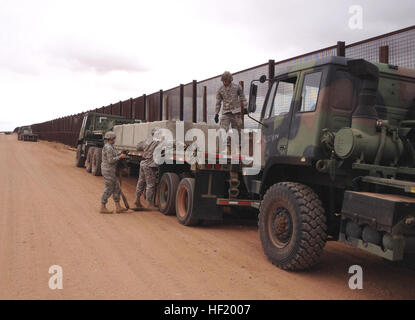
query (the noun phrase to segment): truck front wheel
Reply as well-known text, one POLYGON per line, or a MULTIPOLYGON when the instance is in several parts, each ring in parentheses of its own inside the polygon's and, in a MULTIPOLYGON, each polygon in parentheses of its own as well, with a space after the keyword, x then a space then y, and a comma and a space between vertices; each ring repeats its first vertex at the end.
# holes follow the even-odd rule
POLYGON ((274 185, 267 191, 261 204, 259 218, 259 233, 264 252, 270 261, 279 268, 286 270, 301 270, 309 268, 318 263, 326 241, 327 235, 327 231, 326 220, 321 202, 318 197, 311 188, 299 183, 283 182, 274 185))
POLYGON ((82 155, 82 146, 80 143, 77 147, 76 156, 76 166, 80 168, 84 167, 85 163, 85 159, 82 155))
POLYGON ((179 222, 180 223, 186 226, 193 226, 199 224, 200 220, 193 217, 193 204, 194 198, 195 178, 183 178, 180 182, 177 188, 176 199, 176 215, 179 222))
POLYGON ((91 173, 95 176, 101 176, 101 172, 102 154, 102 148, 93 148, 95 149, 93 153, 91 173))

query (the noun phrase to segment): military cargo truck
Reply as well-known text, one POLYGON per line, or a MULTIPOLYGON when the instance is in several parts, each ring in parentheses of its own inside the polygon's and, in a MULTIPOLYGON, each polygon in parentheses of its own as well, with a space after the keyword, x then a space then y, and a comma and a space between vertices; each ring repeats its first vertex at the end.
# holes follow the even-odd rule
POLYGON ((38 138, 38 135, 33 133, 31 126, 22 126, 24 127, 19 127, 18 132, 18 140, 28 141, 37 142, 38 138))
POLYGON ((91 173, 96 176, 101 176, 101 167, 102 149, 104 145, 104 136, 107 131, 111 131, 114 126, 122 124, 138 123, 142 120, 124 118, 120 116, 91 112, 88 112, 84 117, 77 142, 76 163, 76 167, 86 167, 87 172, 91 173))
MULTIPOLYGON (((203 221, 222 219, 226 208, 250 207, 259 209, 258 221, 260 238, 265 254, 272 263, 285 270, 298 270, 310 268, 318 262, 327 240, 340 241, 392 261, 413 260, 415 245, 415 70, 382 64, 373 64, 363 60, 353 60, 340 57, 330 57, 281 71, 272 80, 261 76, 260 82, 269 81, 269 87, 259 121, 261 132, 262 163, 260 173, 253 175, 239 164, 183 164, 184 154, 174 153, 174 163, 160 165, 158 195, 160 211, 165 214, 175 214, 182 225, 197 225, 203 221)), ((256 110, 257 81, 252 81, 250 90, 249 113, 256 110)))
MULTIPOLYGON (((250 193, 260 196, 259 231, 264 252, 272 263, 284 269, 292 270, 305 269, 316 264, 327 240, 337 240, 392 261, 412 260, 415 252, 415 149, 415 71, 391 65, 373 64, 363 60, 354 60, 338 57, 334 57, 298 66, 279 74, 270 81, 270 87, 261 114, 263 154, 263 168, 258 176, 244 176, 245 184, 250 193)), ((255 110, 255 84, 251 85, 250 112, 255 110)))
MULTIPOLYGON (((205 155, 217 159, 215 163, 187 163, 185 149, 175 149, 170 160, 159 166, 158 203, 160 212, 167 215, 175 214, 179 222, 186 226, 193 226, 209 220, 222 220, 228 209, 249 208, 259 211, 258 220, 259 233, 264 253, 272 263, 285 270, 300 270, 309 268, 317 264, 327 241, 339 241, 392 261, 414 261, 415 251, 415 70, 384 64, 372 64, 365 60, 331 57, 281 70, 273 79, 260 78, 251 82, 248 112, 255 113, 258 82, 270 84, 259 120, 255 120, 261 130, 260 140, 251 142, 261 146, 261 169, 254 174, 247 167, 230 162, 236 157, 217 154, 205 155)), ((131 154, 139 164, 140 154, 133 151, 135 144, 130 144, 131 154)), ((89 145, 95 147, 92 137, 89 145)))

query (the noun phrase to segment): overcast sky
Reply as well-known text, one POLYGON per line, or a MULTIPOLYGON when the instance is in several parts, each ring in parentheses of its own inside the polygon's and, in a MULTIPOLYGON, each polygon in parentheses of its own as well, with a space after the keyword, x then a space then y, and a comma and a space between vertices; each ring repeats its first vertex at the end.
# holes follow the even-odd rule
POLYGON ((17 126, 41 122, 103 106, 133 97, 168 89, 193 80, 202 80, 219 74, 226 70, 234 72, 264 63, 271 59, 280 60, 333 45, 340 40, 350 43, 414 25, 415 0, 384 1, 338 0, 289 1, 271 0, 210 0, 122 1, 60 0, 46 1, 0 0, 0 130, 12 130, 17 126), (349 21, 352 15, 349 11, 351 5, 360 5, 363 9, 363 29, 349 29, 349 21))

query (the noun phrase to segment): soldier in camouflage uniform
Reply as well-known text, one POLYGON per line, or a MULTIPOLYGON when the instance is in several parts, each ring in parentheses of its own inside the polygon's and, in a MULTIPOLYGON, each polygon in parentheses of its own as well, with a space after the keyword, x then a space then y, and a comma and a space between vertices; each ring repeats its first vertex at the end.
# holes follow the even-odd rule
POLYGON ((137 144, 137 151, 143 151, 143 159, 140 163, 139 177, 136 188, 136 198, 135 203, 138 209, 143 207, 140 201, 140 197, 144 190, 146 191, 146 199, 150 204, 150 209, 156 209, 154 201, 155 199, 155 193, 157 181, 158 165, 155 163, 153 155, 154 151, 159 144, 161 139, 156 138, 155 134, 158 128, 153 128, 151 134, 152 132, 152 137, 148 139, 137 144))
POLYGON ((246 112, 247 102, 241 86, 232 83, 233 79, 232 74, 226 70, 223 74, 221 79, 224 85, 217 91, 216 98, 215 121, 217 124, 219 121, 219 114, 221 107, 223 101, 222 112, 222 116, 220 122, 220 127, 227 131, 229 130, 230 124, 233 129, 238 131, 239 137, 241 132, 242 126, 242 122, 241 105, 242 105, 244 115, 246 112))
POLYGON ((121 213, 127 211, 127 209, 120 207, 120 200, 121 190, 117 180, 116 174, 116 170, 117 162, 121 159, 125 158, 127 156, 124 154, 119 154, 113 145, 115 141, 116 136, 114 132, 106 132, 104 139, 106 142, 102 151, 102 158, 101 171, 104 178, 105 183, 105 187, 104 191, 102 195, 100 213, 106 214, 109 213, 114 213, 106 208, 106 204, 108 200, 112 194, 116 207, 116 212, 121 213))

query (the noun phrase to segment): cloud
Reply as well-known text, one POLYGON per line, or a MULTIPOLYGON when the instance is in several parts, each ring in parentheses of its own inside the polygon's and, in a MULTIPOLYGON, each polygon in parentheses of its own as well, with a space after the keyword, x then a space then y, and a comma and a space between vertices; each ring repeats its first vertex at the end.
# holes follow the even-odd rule
POLYGON ((65 43, 55 43, 47 49, 54 67, 62 67, 71 71, 82 72, 88 72, 107 73, 116 71, 137 72, 144 72, 148 71, 148 68, 142 65, 136 57, 120 52, 113 50, 111 46, 107 46, 98 44, 88 43, 72 40, 65 40, 65 43))

